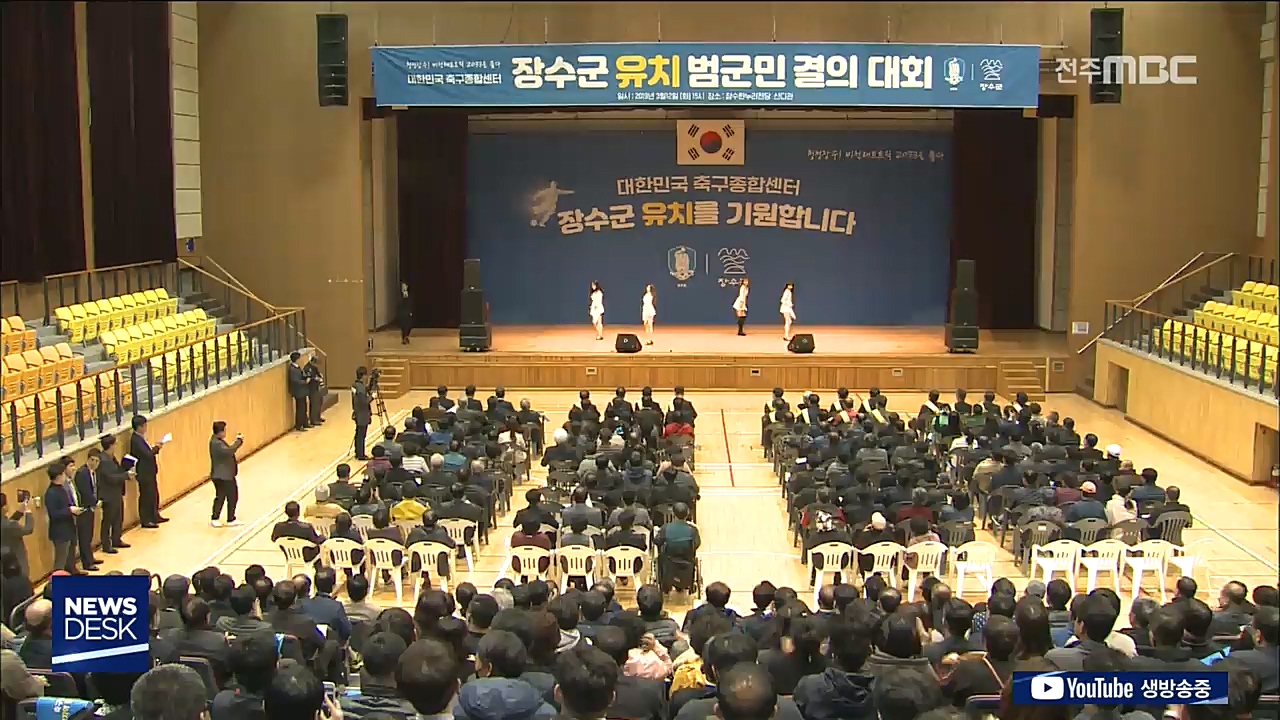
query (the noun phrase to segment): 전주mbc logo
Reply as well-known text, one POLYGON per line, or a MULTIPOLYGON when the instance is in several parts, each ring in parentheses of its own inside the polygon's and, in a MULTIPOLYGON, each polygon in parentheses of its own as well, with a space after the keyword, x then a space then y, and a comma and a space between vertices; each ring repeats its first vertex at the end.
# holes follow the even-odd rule
POLYGON ((124 576, 59 576, 53 578, 53 616, 52 669, 57 672, 144 672, 151 667, 148 626, 148 603, 150 579, 146 577, 124 576))

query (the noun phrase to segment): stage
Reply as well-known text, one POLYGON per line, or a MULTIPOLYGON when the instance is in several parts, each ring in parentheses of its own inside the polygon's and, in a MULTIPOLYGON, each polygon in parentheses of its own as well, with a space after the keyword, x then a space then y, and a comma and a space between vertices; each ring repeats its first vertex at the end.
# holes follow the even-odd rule
POLYGON ((591 326, 494 326, 492 349, 484 353, 461 352, 456 330, 415 330, 409 345, 402 345, 397 330, 372 334, 369 364, 384 369, 382 387, 390 396, 440 385, 527 388, 687 387, 701 389, 880 387, 885 389, 950 391, 960 386, 971 390, 1024 391, 1033 396, 1049 391, 1068 390, 1066 367, 1069 346, 1065 334, 1036 331, 982 331, 977 354, 950 354, 945 350, 942 327, 796 326, 796 331, 814 334, 816 351, 810 355, 789 354, 778 323, 748 325, 748 336, 738 338, 732 325, 658 327, 652 345, 633 355, 614 352, 615 334, 631 332, 643 336, 639 326, 607 326, 605 340, 596 341, 591 326))

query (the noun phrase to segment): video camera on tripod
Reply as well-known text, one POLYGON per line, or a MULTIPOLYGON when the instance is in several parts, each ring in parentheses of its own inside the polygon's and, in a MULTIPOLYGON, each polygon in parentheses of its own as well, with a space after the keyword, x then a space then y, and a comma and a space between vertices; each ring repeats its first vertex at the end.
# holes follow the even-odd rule
POLYGON ((379 389, 379 382, 382 372, 381 368, 375 367, 370 372, 366 385, 371 396, 376 395, 379 389))

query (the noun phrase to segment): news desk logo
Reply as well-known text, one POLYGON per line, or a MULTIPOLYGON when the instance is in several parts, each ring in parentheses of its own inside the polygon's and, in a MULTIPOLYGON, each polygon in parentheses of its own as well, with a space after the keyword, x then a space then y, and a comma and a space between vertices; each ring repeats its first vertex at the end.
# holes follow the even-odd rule
POLYGON ((59 672, 144 672, 151 667, 149 644, 148 617, 149 578, 130 576, 58 576, 53 579, 53 611, 52 670, 59 672))
POLYGON ((1054 61, 1058 83, 1073 84, 1078 82, 1107 85, 1197 85, 1199 80, 1195 74, 1196 55, 1163 56, 1144 55, 1140 56, 1109 56, 1105 58, 1059 58, 1054 61))
POLYGON ((1013 678, 1013 699, 1015 704, 1116 705, 1143 704, 1226 704, 1226 673, 1207 671, 1188 672, 1115 672, 1107 673, 1073 672, 1042 673, 1016 672, 1013 678))

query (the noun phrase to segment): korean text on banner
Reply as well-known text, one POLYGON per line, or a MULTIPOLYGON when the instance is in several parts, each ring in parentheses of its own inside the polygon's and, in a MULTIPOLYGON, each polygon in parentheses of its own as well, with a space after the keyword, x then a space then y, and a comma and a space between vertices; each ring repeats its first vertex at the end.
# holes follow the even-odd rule
POLYGON ((731 106, 758 107, 838 107, 869 106, 948 108, 1025 108, 1038 106, 1040 47, 1023 45, 917 45, 849 43, 619 43, 606 44, 372 47, 375 101, 382 106, 534 107, 731 106))

